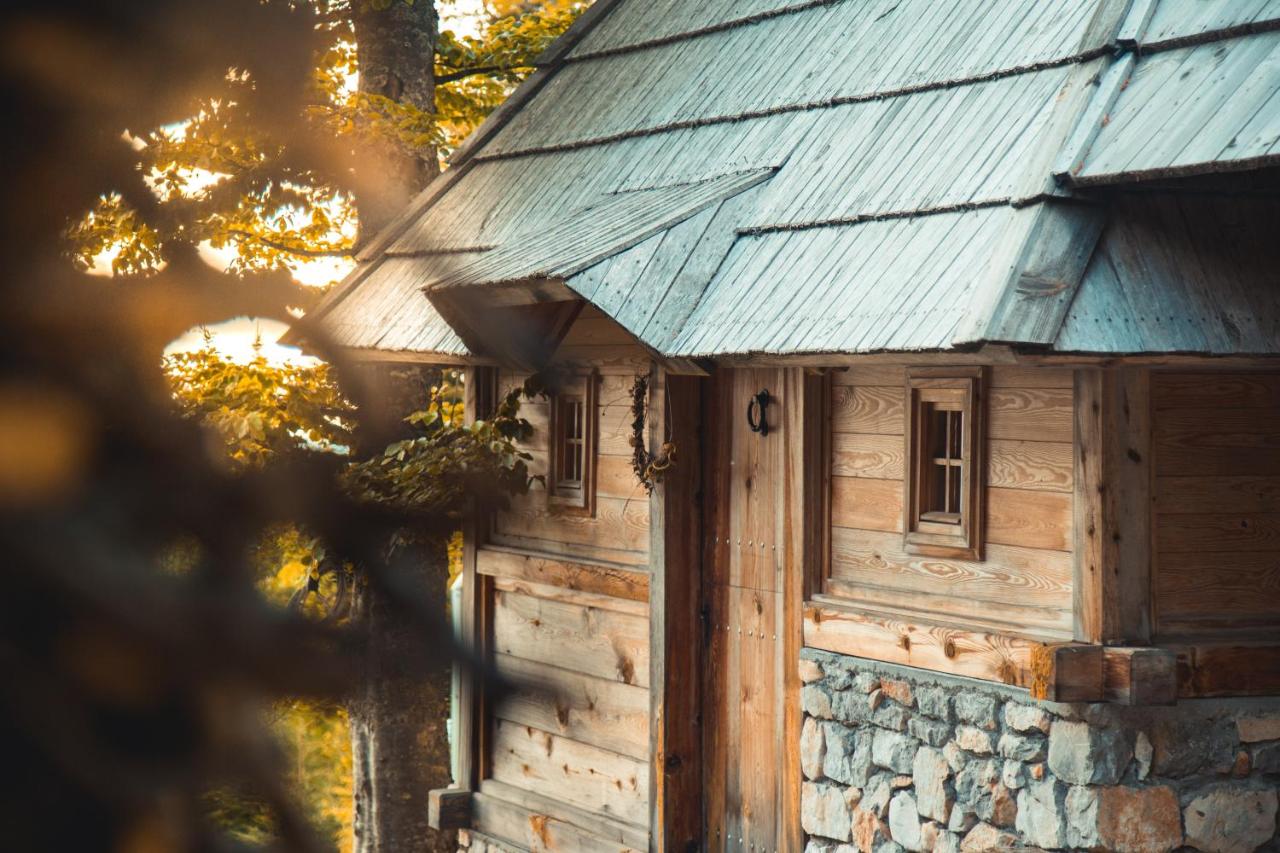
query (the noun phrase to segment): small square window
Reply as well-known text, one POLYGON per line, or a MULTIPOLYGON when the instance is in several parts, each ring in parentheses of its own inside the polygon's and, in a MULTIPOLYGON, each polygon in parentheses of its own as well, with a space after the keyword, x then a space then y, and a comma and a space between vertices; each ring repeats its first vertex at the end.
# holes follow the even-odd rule
POLYGON ((553 506, 590 513, 594 513, 594 476, 596 444, 596 387, 599 378, 594 374, 569 377, 562 382, 558 391, 551 397, 550 458, 548 485, 550 501, 553 506))
POLYGON ((906 549, 912 553, 981 560, 984 513, 983 498, 982 368, 922 369, 909 370, 906 393, 907 419, 906 442, 907 459, 904 512, 904 536, 906 549))

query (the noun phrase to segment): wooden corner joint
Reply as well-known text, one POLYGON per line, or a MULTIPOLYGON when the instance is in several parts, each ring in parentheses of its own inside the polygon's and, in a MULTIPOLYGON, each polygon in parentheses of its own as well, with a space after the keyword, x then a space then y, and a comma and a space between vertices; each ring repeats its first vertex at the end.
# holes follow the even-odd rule
POLYGON ((471 823, 471 791, 458 788, 432 789, 428 794, 428 823, 431 828, 442 831, 469 828, 471 823))
POLYGON ((1112 702, 1129 705, 1162 705, 1175 703, 1177 698, 1177 662, 1174 650, 1149 647, 1121 647, 1084 644, 1043 645, 1031 651, 1031 691, 1032 698, 1058 702, 1112 702))

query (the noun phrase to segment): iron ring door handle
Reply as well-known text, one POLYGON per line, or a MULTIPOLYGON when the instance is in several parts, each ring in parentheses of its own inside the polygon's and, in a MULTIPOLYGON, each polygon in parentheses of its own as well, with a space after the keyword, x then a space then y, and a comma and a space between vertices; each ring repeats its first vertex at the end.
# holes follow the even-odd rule
POLYGON ((771 396, 767 390, 763 390, 752 397, 747 406, 747 422, 752 432, 758 433, 763 437, 769 434, 769 425, 767 421, 767 408, 771 400, 771 396), (758 421, 756 415, 758 408, 758 421))

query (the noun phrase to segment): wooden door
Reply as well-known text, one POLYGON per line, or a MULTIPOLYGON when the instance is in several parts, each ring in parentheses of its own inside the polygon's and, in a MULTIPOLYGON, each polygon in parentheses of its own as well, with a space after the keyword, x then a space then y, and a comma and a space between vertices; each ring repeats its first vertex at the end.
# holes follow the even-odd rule
POLYGON ((707 618, 707 664, 704 688, 704 775, 707 850, 718 851, 798 851, 798 779, 789 778, 796 764, 794 728, 798 715, 786 707, 795 694, 786 684, 794 675, 798 645, 798 620, 786 618, 788 607, 795 603, 783 539, 788 431, 783 414, 789 392, 784 371, 776 369, 731 370, 719 375, 706 442, 709 452, 708 558, 704 592, 707 618), (751 430, 746 412, 754 396, 766 390, 772 398, 764 413, 768 434, 751 430))

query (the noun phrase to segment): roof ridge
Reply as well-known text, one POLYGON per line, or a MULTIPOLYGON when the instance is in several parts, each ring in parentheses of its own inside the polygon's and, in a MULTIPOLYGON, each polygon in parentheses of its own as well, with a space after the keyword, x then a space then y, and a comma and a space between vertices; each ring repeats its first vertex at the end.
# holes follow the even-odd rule
POLYGON ((836 5, 848 0, 804 0, 793 4, 759 12, 691 30, 624 45, 564 57, 565 63, 574 63, 643 51, 730 30, 821 7, 836 5))

